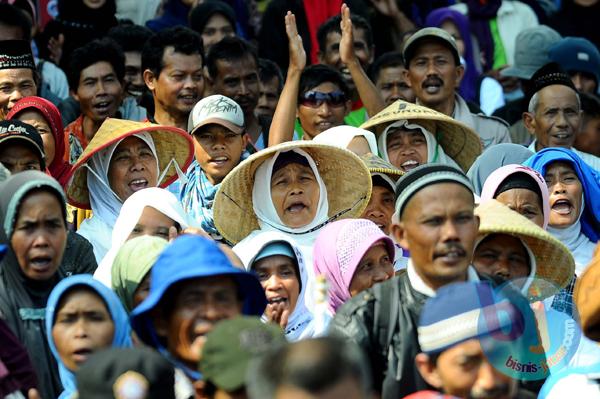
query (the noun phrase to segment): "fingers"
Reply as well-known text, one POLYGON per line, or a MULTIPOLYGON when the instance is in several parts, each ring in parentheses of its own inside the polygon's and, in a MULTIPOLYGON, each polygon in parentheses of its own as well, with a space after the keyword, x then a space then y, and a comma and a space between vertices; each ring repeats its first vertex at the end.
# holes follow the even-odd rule
POLYGON ((290 313, 289 309, 284 309, 286 310, 283 310, 281 315, 279 324, 281 327, 284 331, 287 325, 290 314, 290 313))
POLYGON ((285 21, 286 31, 289 40, 295 39, 298 34, 295 16, 291 11, 288 11, 285 17, 285 21))
POLYGON ((211 238, 209 234, 204 231, 203 229, 195 227, 189 227, 185 229, 184 229, 182 233, 185 234, 190 234, 202 236, 207 238, 211 238))

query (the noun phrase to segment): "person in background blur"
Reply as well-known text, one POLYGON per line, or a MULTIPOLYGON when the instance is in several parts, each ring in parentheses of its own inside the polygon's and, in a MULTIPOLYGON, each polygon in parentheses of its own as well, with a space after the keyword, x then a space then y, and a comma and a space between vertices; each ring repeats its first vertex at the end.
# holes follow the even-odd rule
POLYGON ((34 61, 29 43, 23 40, 0 40, 0 120, 4 119, 6 115, 18 100, 24 97, 37 95, 38 86, 38 78, 34 61))
POLYGON ((212 46, 226 37, 231 37, 236 35, 236 16, 234 11, 226 2, 218 0, 210 0, 200 3, 192 9, 189 15, 189 27, 193 30, 201 35, 205 53, 208 54, 212 46))
POLYGON ((600 82, 600 53, 594 44, 585 38, 577 37, 565 37, 555 44, 549 49, 549 56, 551 60, 558 63, 570 76, 577 91, 581 93, 597 94, 600 82))
POLYGON ((254 113, 260 118, 260 117, 272 119, 283 87, 283 76, 277 64, 267 59, 259 59, 258 71, 259 75, 259 93, 258 102, 254 113))
POLYGON ((399 99, 414 103, 415 97, 413 90, 405 83, 404 76, 406 69, 404 65, 402 54, 399 52, 389 52, 383 54, 374 61, 369 70, 369 76, 379 91, 384 100, 386 107, 399 99))
POLYGON ((579 131, 574 142, 574 147, 579 150, 593 155, 600 158, 600 99, 594 95, 584 93, 580 93, 579 95, 581 102, 582 119, 579 131))
POLYGON ((197 0, 162 0, 162 11, 157 17, 146 22, 146 26, 155 32, 159 32, 163 30, 177 26, 188 26, 188 15, 192 6, 196 3, 197 0))

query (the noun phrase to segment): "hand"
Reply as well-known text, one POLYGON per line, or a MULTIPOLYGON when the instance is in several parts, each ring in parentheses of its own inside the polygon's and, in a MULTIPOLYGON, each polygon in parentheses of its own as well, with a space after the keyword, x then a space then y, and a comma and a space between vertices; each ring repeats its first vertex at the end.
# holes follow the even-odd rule
POLYGON ((397 17, 401 12, 398 7, 396 0, 370 0, 373 5, 377 10, 377 11, 385 16, 390 17, 397 17))
POLYGON ((298 34, 295 15, 288 11, 285 17, 285 21, 286 33, 288 37, 289 49, 289 69, 295 69, 298 71, 302 71, 306 65, 306 55, 301 36, 298 34))
POLYGON ((273 303, 267 305, 265 312, 268 321, 277 324, 284 330, 286 328, 290 314, 289 308, 288 310, 285 303, 273 303))
POLYGON ((189 227, 185 229, 180 233, 177 230, 173 225, 169 229, 169 234, 168 241, 171 242, 179 236, 179 235, 184 234, 190 234, 202 236, 207 238, 212 239, 209 234, 204 231, 203 229, 194 227, 189 227))
POLYGON ((28 399, 41 399, 41 397, 39 393, 35 388, 30 388, 28 392, 28 399))
POLYGON ((65 39, 63 34, 59 34, 58 37, 51 37, 48 42, 49 57, 51 61, 58 65, 60 62, 62 57, 63 47, 64 41, 65 39))
POLYGON ((353 30, 351 18, 350 11, 349 7, 343 2, 341 9, 341 18, 340 27, 342 32, 341 39, 339 45, 339 53, 341 61, 346 65, 357 60, 356 56, 354 52, 354 47, 353 30))

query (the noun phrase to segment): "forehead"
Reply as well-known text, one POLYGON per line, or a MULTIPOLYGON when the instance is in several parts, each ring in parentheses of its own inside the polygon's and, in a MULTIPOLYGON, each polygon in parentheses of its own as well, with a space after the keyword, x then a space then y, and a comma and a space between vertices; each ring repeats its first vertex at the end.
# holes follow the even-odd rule
MULTIPOLYGON (((366 34, 365 30, 361 28, 354 26, 353 33, 354 42, 360 42, 367 46, 366 34)), ((327 34, 326 39, 326 46, 329 47, 335 44, 339 44, 341 40, 341 33, 336 31, 332 31, 327 34)))
POLYGON ((4 69, 0 70, 0 82, 4 82, 8 81, 19 82, 25 80, 33 80, 33 70, 26 68, 16 68, 14 69, 4 69))
POLYGON ((260 80, 259 85, 260 83, 261 89, 262 89, 266 91, 278 91, 279 83, 279 78, 276 76, 274 76, 269 79, 265 80, 260 80))
POLYGON ((33 121, 48 123, 42 113, 38 110, 34 108, 28 108, 18 113, 16 119, 23 121, 26 120, 35 120, 33 121))
POLYGON ((271 255, 257 261, 252 265, 252 270, 263 269, 267 269, 275 267, 286 266, 294 266, 294 260, 287 256, 283 255, 271 255))
POLYGON ((527 252, 526 251, 522 242, 521 239, 511 235, 499 233, 497 234, 491 234, 484 238, 482 242, 478 245, 477 249, 488 247, 498 247, 504 250, 518 251, 523 253, 527 252))
POLYGON ((549 164, 548 165, 546 169, 546 174, 567 173, 569 172, 576 173, 574 168, 572 164, 568 162, 564 161, 557 161, 549 164))
POLYGON ((149 149, 148 145, 141 139, 137 137, 133 136, 129 136, 122 140, 118 145, 115 150, 115 153, 120 151, 124 151, 129 150, 133 148, 145 147, 145 148, 149 149))
POLYGON ((80 79, 91 77, 99 77, 111 74, 115 74, 114 69, 110 63, 105 61, 99 61, 83 69, 80 74, 80 79))
POLYGON ((28 213, 36 215, 41 215, 47 218, 56 218, 62 219, 62 213, 61 209, 63 205, 59 201, 55 195, 45 190, 36 190, 27 194, 20 205, 19 212, 19 216, 28 213))
POLYGON ((38 156, 32 147, 32 144, 21 139, 10 139, 3 141, 0 145, 0 156, 6 156, 20 158, 33 158, 37 160, 38 156))
POLYGON ((306 91, 313 91, 325 93, 329 93, 337 91, 341 91, 341 88, 335 83, 327 81, 320 84, 306 91))
POLYGON ((219 291, 230 291, 233 293, 237 293, 238 286, 233 276, 223 275, 218 275, 216 276, 211 276, 189 279, 178 284, 176 292, 178 297, 183 294, 212 292, 219 291))
POLYGON ((551 85, 546 87, 539 91, 539 97, 540 105, 547 107, 559 107, 570 106, 577 107, 577 96, 575 91, 569 87, 562 85, 551 85))
POLYGON ((229 20, 222 14, 217 12, 218 13, 215 13, 211 16, 206 24, 204 29, 209 28, 207 27, 215 28, 225 26, 232 26, 229 20))
POLYGON ((258 73, 258 70, 256 61, 250 54, 246 54, 246 55, 240 58, 228 59, 220 59, 216 60, 216 64, 217 70, 219 75, 224 76, 243 76, 254 73, 258 73))
POLYGON ((434 39, 425 39, 419 41, 415 44, 414 53, 413 59, 418 57, 439 56, 446 56, 452 58, 453 54, 451 50, 442 42, 438 40, 434 39))
POLYGON ((212 123, 207 125, 202 126, 195 131, 194 130, 194 135, 201 134, 221 134, 225 135, 228 134, 233 133, 230 129, 226 128, 226 127, 216 123, 212 123))
POLYGON ((98 293, 90 287, 82 285, 78 285, 71 288, 66 291, 61 297, 59 304, 57 313, 64 309, 66 307, 78 307, 82 305, 90 306, 92 303, 106 306, 104 301, 98 293))
POLYGON ((276 171, 274 171, 272 175, 272 179, 280 175, 293 172, 301 173, 301 172, 305 173, 309 173, 314 176, 314 174, 312 170, 309 166, 299 164, 299 163, 294 162, 288 164, 281 168, 276 171))
POLYGON ((379 73, 378 80, 393 79, 402 79, 403 73, 403 71, 406 69, 402 66, 398 65, 393 65, 395 66, 386 66, 381 68, 379 73))
POLYGON ((421 130, 417 129, 409 129, 402 127, 396 127, 390 129, 387 134, 387 139, 389 140, 393 138, 406 137, 411 137, 415 135, 417 135, 423 137, 425 136, 421 130))
POLYGON ((164 50, 162 59, 163 69, 191 69, 196 70, 202 68, 202 57, 200 53, 186 54, 175 51, 175 48, 172 46, 167 46, 164 50))
POLYGON ((463 185, 453 182, 443 182, 430 185, 420 190, 411 197, 406 205, 403 213, 403 217, 409 215, 418 217, 436 212, 447 213, 457 212, 469 209, 474 210, 474 200, 473 193, 463 185))

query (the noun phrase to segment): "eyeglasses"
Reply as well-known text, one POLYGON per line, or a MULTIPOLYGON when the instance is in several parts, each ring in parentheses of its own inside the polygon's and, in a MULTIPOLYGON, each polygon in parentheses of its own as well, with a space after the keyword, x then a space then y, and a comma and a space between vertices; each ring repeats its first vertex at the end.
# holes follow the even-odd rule
POLYGON ((347 101, 346 96, 342 91, 335 91, 327 93, 320 92, 314 91, 308 91, 302 96, 300 100, 300 104, 308 107, 315 108, 320 107, 323 103, 327 103, 330 107, 343 107, 347 101))

